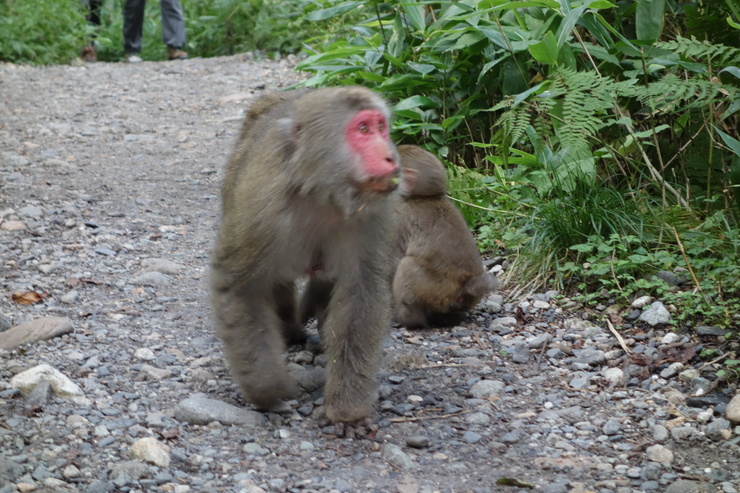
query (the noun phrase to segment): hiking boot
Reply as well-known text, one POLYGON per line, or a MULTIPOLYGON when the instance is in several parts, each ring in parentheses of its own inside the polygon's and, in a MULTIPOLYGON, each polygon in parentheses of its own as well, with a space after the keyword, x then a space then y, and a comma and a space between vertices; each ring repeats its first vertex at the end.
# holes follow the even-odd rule
POLYGON ((183 60, 188 58, 188 54, 184 51, 178 48, 167 46, 167 56, 169 60, 183 60))
POLYGON ((138 54, 134 53, 129 53, 124 56, 123 62, 128 63, 138 63, 142 62, 142 59, 138 54))
POLYGON ((97 62, 97 52, 96 47, 92 44, 91 44, 84 47, 82 51, 81 56, 82 60, 87 63, 93 63, 97 62))

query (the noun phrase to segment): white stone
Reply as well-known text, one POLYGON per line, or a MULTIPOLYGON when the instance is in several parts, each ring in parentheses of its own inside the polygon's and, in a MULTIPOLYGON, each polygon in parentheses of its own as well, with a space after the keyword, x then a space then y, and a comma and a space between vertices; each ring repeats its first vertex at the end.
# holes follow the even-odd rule
POLYGON ((672 451, 666 447, 662 445, 657 444, 647 448, 646 452, 647 454, 648 460, 655 462, 664 463, 672 463, 674 459, 674 455, 672 451))
POLYGON ((643 296, 637 298, 632 302, 631 307, 634 309, 641 309, 646 306, 652 302, 653 298, 649 296, 643 296))
POLYGON ((152 437, 146 437, 135 442, 131 447, 131 453, 133 457, 153 464, 163 468, 169 467, 171 461, 170 454, 170 447, 160 442, 156 439, 152 437))
POLYGON ((135 358, 142 360, 148 361, 155 360, 156 356, 153 351, 148 348, 138 348, 134 354, 135 358))
POLYGON ((727 407, 726 414, 726 418, 730 421, 734 423, 740 423, 740 394, 736 394, 730 402, 727 407))
POLYGON ((51 385, 52 392, 57 396, 63 399, 68 400, 80 406, 89 406, 90 402, 85 396, 81 388, 66 376, 54 368, 47 364, 41 364, 18 374, 13 377, 10 382, 12 388, 18 389, 25 396, 29 395, 41 380, 47 380, 51 385))
POLYGON ((624 372, 619 368, 614 367, 612 368, 608 368, 603 371, 603 375, 605 379, 612 386, 619 386, 623 385, 624 381, 624 372))
POLYGON ((661 340, 661 344, 672 344, 677 342, 680 340, 680 336, 677 334, 673 332, 668 332, 670 333, 665 334, 661 340))

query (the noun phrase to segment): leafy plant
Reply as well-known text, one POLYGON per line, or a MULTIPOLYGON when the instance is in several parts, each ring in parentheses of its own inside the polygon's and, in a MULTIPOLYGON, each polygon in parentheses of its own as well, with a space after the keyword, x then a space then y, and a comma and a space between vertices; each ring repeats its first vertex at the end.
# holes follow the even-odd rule
POLYGON ((53 2, 40 2, 32 0, 0 0, 0 61, 5 61, 38 65, 57 63, 66 63, 79 56, 80 50, 84 44, 88 31, 80 0, 61 0, 53 2))

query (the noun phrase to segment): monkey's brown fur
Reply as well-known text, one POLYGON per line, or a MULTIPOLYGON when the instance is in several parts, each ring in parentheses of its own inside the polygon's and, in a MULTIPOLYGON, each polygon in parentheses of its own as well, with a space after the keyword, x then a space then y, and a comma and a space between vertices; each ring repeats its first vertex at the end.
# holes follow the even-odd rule
MULTIPOLYGON (((211 259, 210 292, 217 327, 233 376, 248 399, 260 408, 267 408, 297 394, 296 383, 287 371, 283 355, 287 344, 306 338, 296 313, 295 280, 307 273, 320 278, 317 303, 323 307, 320 328, 322 342, 329 357, 325 393, 326 417, 335 422, 353 422, 368 417, 372 412, 381 347, 391 316, 390 278, 393 231, 392 213, 397 197, 390 179, 365 180, 357 170, 365 169, 343 140, 349 121, 363 109, 390 117, 386 104, 373 92, 358 86, 281 93, 256 100, 249 111, 227 168, 222 193, 222 220, 211 259)), ((397 166, 397 154, 388 140, 390 160, 397 166)))
POLYGON ((496 289, 498 284, 496 278, 485 271, 474 239, 461 213, 446 196, 447 182, 444 165, 432 154, 416 146, 397 146, 402 166, 417 170, 416 184, 411 194, 396 207, 399 224, 395 253, 397 265, 393 282, 394 318, 399 324, 409 327, 426 327, 432 324, 452 325, 463 319, 466 312, 475 306, 482 296, 496 289))

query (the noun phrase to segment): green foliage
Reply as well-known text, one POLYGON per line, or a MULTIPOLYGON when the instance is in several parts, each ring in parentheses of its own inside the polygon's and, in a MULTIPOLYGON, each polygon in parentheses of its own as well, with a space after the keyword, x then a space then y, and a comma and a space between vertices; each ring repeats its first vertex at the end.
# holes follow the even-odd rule
POLYGON ((638 236, 613 234, 606 238, 601 235, 590 236, 584 243, 569 247, 572 251, 577 252, 575 259, 562 264, 559 274, 563 283, 570 284, 582 294, 578 299, 588 303, 599 301, 605 291, 606 295, 624 303, 638 296, 647 294, 661 298, 665 302, 677 306, 675 321, 682 326, 693 324, 713 324, 725 327, 732 327, 740 324, 740 229, 721 231, 715 226, 705 225, 683 233, 681 246, 685 249, 686 257, 681 253, 678 245, 674 243, 664 243, 658 248, 647 249, 651 245, 638 236), (681 271, 685 282, 690 286, 686 289, 673 288, 654 275, 660 270, 681 271), (702 274, 698 285, 694 286, 689 269, 702 274))
POLYGON ((87 28, 80 0, 60 0, 52 2, 40 2, 36 0, 0 0, 0 61, 4 61, 39 65, 57 63, 67 63, 78 56, 86 38, 87 28))

